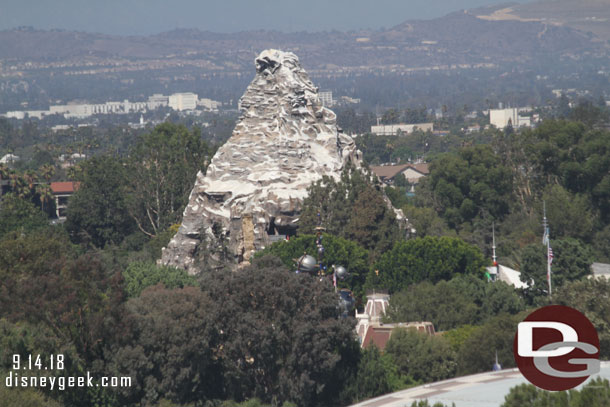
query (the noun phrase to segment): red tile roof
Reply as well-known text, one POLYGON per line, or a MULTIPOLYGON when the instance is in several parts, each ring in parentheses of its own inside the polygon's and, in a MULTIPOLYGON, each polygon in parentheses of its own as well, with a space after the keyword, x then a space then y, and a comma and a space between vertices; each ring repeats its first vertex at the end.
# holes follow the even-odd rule
POLYGON ((80 183, 78 182, 52 182, 50 185, 51 190, 53 194, 69 194, 73 193, 77 190, 78 190, 80 183))

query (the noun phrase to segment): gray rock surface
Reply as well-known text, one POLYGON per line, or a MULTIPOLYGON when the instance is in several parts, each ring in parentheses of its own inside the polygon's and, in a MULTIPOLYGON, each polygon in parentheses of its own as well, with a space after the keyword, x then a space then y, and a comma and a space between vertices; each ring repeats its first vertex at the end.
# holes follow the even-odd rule
POLYGON ((248 262, 254 252, 270 244, 273 235, 290 234, 295 231, 303 200, 310 184, 326 175, 338 179, 344 166, 350 162, 360 167, 361 154, 350 137, 337 130, 335 113, 323 106, 318 97, 317 90, 293 53, 266 49, 255 59, 256 75, 239 102, 242 112, 231 137, 215 154, 205 174, 199 173, 185 210, 180 228, 163 252, 161 263, 187 269, 192 274, 199 273, 198 263, 213 267, 223 263, 240 264, 248 262))

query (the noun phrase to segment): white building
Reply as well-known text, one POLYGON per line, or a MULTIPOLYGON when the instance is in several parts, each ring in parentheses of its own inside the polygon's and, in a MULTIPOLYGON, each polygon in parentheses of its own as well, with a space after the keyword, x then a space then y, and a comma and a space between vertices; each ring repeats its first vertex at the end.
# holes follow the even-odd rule
POLYGON ((198 96, 197 94, 192 93, 176 93, 169 96, 169 107, 175 110, 181 111, 186 110, 195 110, 197 106, 198 96))
POLYGON ((433 123, 420 123, 416 124, 403 124, 385 125, 381 125, 371 126, 371 133, 378 136, 395 136, 403 134, 410 134, 417 130, 425 131, 433 131, 433 123))
POLYGON ((153 94, 153 95, 149 97, 147 102, 146 104, 148 109, 150 110, 154 110, 158 108, 163 106, 167 106, 169 102, 169 97, 161 94, 153 94))
POLYGON ((610 264, 600 263, 595 262, 597 263, 592 263, 590 267, 592 274, 588 277, 591 278, 599 279, 604 278, 610 280, 610 264))
POLYGON ((508 108, 506 109, 490 109, 489 113, 490 117, 490 124, 495 126, 497 128, 502 129, 506 128, 510 124, 514 128, 524 127, 529 127, 532 125, 530 116, 522 116, 521 114, 532 110, 528 108, 508 108))
POLYGON ((0 164, 10 165, 15 163, 16 162, 20 161, 20 157, 16 155, 9 153, 1 158, 0 159, 0 164))
POLYGON ((210 110, 217 110, 221 104, 220 102, 212 100, 208 98, 203 98, 198 100, 197 104, 205 109, 210 110))
POLYGON ((502 281, 516 288, 526 289, 529 285, 521 281, 520 277, 521 273, 518 271, 502 265, 498 265, 497 267, 492 266, 486 267, 487 272, 492 276, 492 280, 497 281, 502 281))

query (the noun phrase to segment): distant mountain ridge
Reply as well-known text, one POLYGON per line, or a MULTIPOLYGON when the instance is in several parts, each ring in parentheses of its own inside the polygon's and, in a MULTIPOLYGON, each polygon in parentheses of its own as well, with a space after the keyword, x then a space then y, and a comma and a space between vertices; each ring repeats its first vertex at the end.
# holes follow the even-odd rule
MULTIPOLYGON (((499 8, 478 9, 456 12, 437 19, 408 21, 383 31, 296 33, 284 33, 269 31, 255 31, 227 34, 222 34, 190 29, 181 29, 150 36, 118 36, 78 32, 17 29, 0 32, 0 59, 5 65, 15 61, 50 61, 81 60, 93 64, 124 63, 124 61, 181 59, 200 62, 203 70, 248 71, 253 59, 261 49, 275 48, 298 52, 304 65, 311 70, 331 70, 345 67, 407 69, 456 65, 496 64, 534 60, 550 54, 556 55, 607 54, 609 45, 603 38, 563 23, 552 24, 539 18, 545 6, 557 15, 557 9, 568 10, 568 6, 558 7, 566 0, 555 0, 522 5, 501 5, 506 9, 510 8, 510 13, 494 14, 499 8), (507 15, 513 13, 523 16, 536 11, 534 21, 520 21, 507 15), (111 62, 107 59, 124 60, 111 62)), ((585 3, 594 3, 599 8, 600 3, 610 15, 610 0, 586 0, 585 3)))
POLYGON ((601 41, 610 41, 610 0, 543 0, 529 3, 508 3, 471 10, 471 14, 496 21, 512 19, 518 19, 528 21, 537 21, 552 25, 566 26, 594 36, 601 41))

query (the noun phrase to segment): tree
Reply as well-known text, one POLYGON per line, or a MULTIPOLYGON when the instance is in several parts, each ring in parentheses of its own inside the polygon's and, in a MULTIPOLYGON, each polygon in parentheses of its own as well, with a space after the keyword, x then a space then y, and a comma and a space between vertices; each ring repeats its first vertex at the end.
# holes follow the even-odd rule
POLYGON ((205 172, 206 163, 211 153, 210 148, 202 140, 198 131, 189 131, 185 126, 165 123, 158 126, 151 132, 140 137, 130 153, 128 182, 129 180, 129 211, 140 230, 148 236, 154 236, 172 224, 178 222, 181 218, 183 210, 188 202, 188 197, 199 171, 205 172))
POLYGON ((553 185, 543 194, 543 199, 546 203, 547 216, 552 227, 553 235, 558 238, 571 237, 581 239, 589 239, 593 229, 593 225, 595 218, 590 208, 590 205, 585 196, 573 194, 569 192, 560 185, 553 185))
POLYGON ((125 289, 129 297, 138 297, 145 288, 156 285, 161 284, 168 289, 181 288, 187 286, 197 286, 197 281, 195 277, 190 275, 184 270, 166 266, 158 266, 153 263, 139 262, 129 263, 129 265, 122 274, 125 282, 125 289))
POLYGON ((122 163, 113 157, 105 156, 96 156, 80 164, 81 172, 79 179, 80 187, 71 198, 67 213, 66 228, 75 242, 89 243, 97 247, 102 248, 108 244, 118 244, 135 229, 133 220, 128 214, 128 208, 125 188, 127 177, 126 170, 122 163))
MULTIPOLYGON (((0 241, 0 317, 19 326, 24 323, 43 333, 45 338, 36 340, 33 344, 18 345, 18 351, 23 352, 30 349, 40 353, 53 354, 61 353, 65 355, 65 369, 60 374, 68 376, 79 376, 85 374, 85 366, 94 376, 104 374, 107 359, 104 354, 105 347, 129 332, 129 326, 120 324, 123 319, 123 292, 120 286, 120 279, 110 270, 106 270, 96 254, 88 254, 75 258, 67 236, 54 229, 43 229, 35 233, 15 235, 0 241)), ((111 398, 105 389, 80 388, 60 395, 66 404, 78 406, 93 405, 95 400, 111 398)))
POLYGON ((302 212, 299 221, 299 233, 314 233, 316 227, 320 224, 331 234, 352 240, 371 252, 373 259, 388 249, 400 235, 395 214, 383 198, 383 194, 378 188, 367 181, 368 176, 349 166, 343 171, 340 183, 329 177, 325 177, 321 180, 311 185, 308 191, 308 197, 304 199, 302 212))
MULTIPOLYGON (((558 288, 570 281, 578 280, 590 274, 590 266, 592 262, 592 254, 589 248, 575 239, 568 238, 561 240, 551 240, 551 246, 553 251, 552 270, 552 287, 558 288)), ((529 293, 535 296, 548 295, 546 246, 539 244, 533 244, 525 247, 522 252, 522 267, 520 279, 530 285, 528 289, 529 293)))
POLYGON ((523 301, 512 287, 503 282, 490 283, 474 275, 458 275, 449 281, 441 281, 434 285, 426 281, 409 286, 408 288, 393 295, 390 300, 390 307, 388 311, 388 317, 395 322, 419 320, 431 321, 437 330, 442 331, 459 327, 466 324, 481 324, 490 318, 503 313, 515 314, 524 310, 525 306, 523 301))
POLYGON ((582 407, 604 407, 610 404, 610 382, 606 379, 598 377, 584 385, 582 389, 557 392, 551 392, 540 389, 530 384, 522 384, 511 388, 509 394, 505 396, 505 400, 501 407, 554 407, 559 406, 582 407))
POLYGON ((49 398, 39 391, 32 388, 21 389, 23 388, 6 388, 4 381, 0 385, 0 398, 5 406, 36 407, 60 407, 63 405, 58 402, 49 398))
POLYGON ((452 228, 459 228, 462 223, 473 221, 475 217, 483 217, 488 216, 497 220, 502 220, 509 212, 509 204, 512 200, 512 190, 513 186, 511 172, 508 168, 501 164, 499 159, 489 146, 479 145, 461 149, 458 154, 451 153, 443 154, 433 161, 430 167, 429 181, 423 184, 434 192, 436 209, 452 228))
POLYGON ((453 350, 447 341, 441 337, 431 336, 413 329, 398 329, 393 332, 386 346, 385 352, 390 355, 397 367, 400 374, 410 377, 415 381, 419 383, 433 382, 453 377, 457 370, 456 356, 453 350))
POLYGON ((54 202, 53 199, 53 194, 49 185, 47 184, 38 184, 35 188, 36 193, 40 202, 42 211, 45 212, 50 209, 46 205, 54 202))
POLYGON ((482 275, 486 262, 478 249, 456 238, 444 237, 437 238, 428 236, 424 238, 420 238, 397 242, 392 249, 381 256, 373 268, 379 272, 370 273, 367 277, 367 285, 374 287, 380 287, 395 292, 406 288, 411 284, 426 280, 434 283, 443 280, 449 280, 457 274, 465 274, 482 275))
POLYGON ((400 117, 400 113, 395 109, 388 109, 383 115, 381 121, 385 124, 394 124, 398 123, 400 117))
POLYGON ((329 283, 308 275, 290 273, 275 258, 265 257, 257 260, 255 264, 237 273, 215 272, 203 273, 201 285, 211 298, 214 305, 210 312, 215 319, 223 346, 218 356, 222 365, 226 397, 238 401, 255 396, 265 402, 272 401, 274 405, 289 400, 301 406, 331 405, 335 403, 342 389, 354 375, 357 364, 359 347, 353 336, 354 320, 350 318, 339 318, 338 297, 329 283))
POLYGON ((566 305, 576 309, 583 313, 594 325, 598 333, 600 341, 600 358, 607 360, 610 356, 610 281, 602 278, 596 279, 582 279, 578 281, 568 282, 558 289, 553 296, 553 302, 557 304, 566 305))
POLYGON ((219 338, 223 331, 214 322, 214 314, 210 312, 213 305, 209 296, 194 286, 171 290, 158 286, 147 288, 139 297, 131 299, 127 305, 130 315, 129 322, 133 329, 132 333, 122 346, 112 348, 112 370, 118 374, 132 377, 132 387, 120 390, 126 402, 154 403, 162 397, 181 404, 218 398, 223 398, 222 383, 222 372, 219 359, 222 355, 223 348, 219 338))
POLYGON ((349 221, 345 228, 345 234, 348 239, 355 241, 371 251, 374 258, 375 258, 390 249, 399 236, 399 232, 396 226, 396 216, 384 200, 382 195, 370 186, 359 194, 354 203, 349 221))
POLYGON ((485 371, 489 371, 494 363, 496 352, 499 362, 503 368, 509 368, 515 366, 513 351, 513 342, 518 323, 522 321, 526 316, 522 313, 513 316, 502 314, 492 318, 474 331, 463 343, 458 352, 458 367, 457 372, 459 376, 463 375, 472 374, 485 371))
POLYGON ((597 261, 609 263, 610 261, 610 225, 606 225, 603 229, 596 233, 593 240, 593 247, 595 251, 595 258, 597 261))
POLYGON ((353 383, 349 386, 348 391, 351 401, 356 403, 362 400, 399 390, 392 387, 390 376, 393 370, 396 371, 396 366, 392 363, 390 358, 385 358, 393 365, 388 367, 388 363, 384 363, 384 359, 378 348, 373 345, 363 350, 360 359, 358 366, 358 372, 353 383))
MULTIPOLYGON (((345 282, 338 281, 339 287, 348 287, 357 294, 362 294, 363 285, 369 268, 369 253, 355 242, 328 234, 322 234, 322 240, 324 248, 323 263, 329 267, 333 265, 341 265, 345 267, 350 274, 349 280, 345 282)), ((278 257, 286 267, 293 271, 295 266, 295 259, 297 259, 305 253, 317 256, 316 238, 315 235, 300 235, 289 240, 275 243, 256 254, 257 258, 267 255, 272 255, 278 257)))
POLYGON ((44 213, 39 210, 35 205, 11 193, 3 196, 0 208, 0 239, 10 232, 18 230, 28 232, 49 226, 48 220, 44 213))
POLYGON ((405 216, 414 227, 418 237, 434 236, 439 237, 448 235, 449 231, 447 226, 443 219, 439 217, 435 210, 433 208, 425 207, 419 207, 408 205, 402 207, 405 216))

